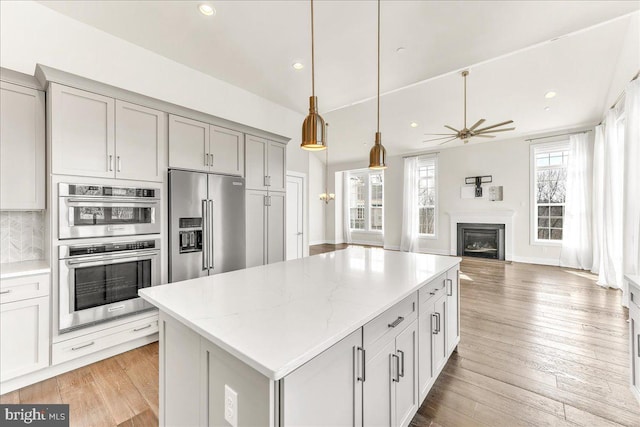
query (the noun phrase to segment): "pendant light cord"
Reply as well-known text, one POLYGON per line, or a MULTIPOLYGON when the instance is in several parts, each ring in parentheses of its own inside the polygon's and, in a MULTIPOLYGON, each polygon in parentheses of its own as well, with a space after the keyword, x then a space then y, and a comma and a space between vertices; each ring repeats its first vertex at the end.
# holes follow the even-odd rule
POLYGON ((377 12, 378 22, 377 41, 378 45, 377 62, 378 73, 377 82, 377 131, 379 134, 380 128, 380 0, 378 0, 378 8, 377 12))
POLYGON ((313 0, 311 0, 311 47, 312 59, 311 57, 312 63, 312 96, 316 97, 315 96, 315 83, 314 68, 315 70, 314 63, 314 15, 313 0))
POLYGON ((464 80, 464 129, 468 128, 467 127, 467 121, 466 123, 467 117, 467 74, 463 74, 464 80))

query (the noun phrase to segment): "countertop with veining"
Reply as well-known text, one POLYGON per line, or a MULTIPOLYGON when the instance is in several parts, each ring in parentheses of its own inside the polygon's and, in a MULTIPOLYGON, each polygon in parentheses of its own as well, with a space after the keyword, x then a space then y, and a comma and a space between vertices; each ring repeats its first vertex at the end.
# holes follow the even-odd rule
POLYGON ((139 292, 143 298, 234 356, 273 380, 282 378, 356 330, 431 280, 459 263, 461 258, 433 255, 399 252, 373 248, 350 247, 344 250, 333 252, 144 289, 139 292))
POLYGON ((24 261, 0 264, 0 279, 6 279, 19 277, 40 274, 46 274, 50 272, 50 266, 48 261, 44 260, 34 260, 30 261, 24 261))

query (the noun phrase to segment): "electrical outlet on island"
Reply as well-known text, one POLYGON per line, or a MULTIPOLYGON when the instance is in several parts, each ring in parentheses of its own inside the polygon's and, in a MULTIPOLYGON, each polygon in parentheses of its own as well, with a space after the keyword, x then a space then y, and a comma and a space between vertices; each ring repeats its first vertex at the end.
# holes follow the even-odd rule
POLYGON ((224 404, 225 420, 233 427, 238 427, 238 397, 237 393, 225 383, 224 404))

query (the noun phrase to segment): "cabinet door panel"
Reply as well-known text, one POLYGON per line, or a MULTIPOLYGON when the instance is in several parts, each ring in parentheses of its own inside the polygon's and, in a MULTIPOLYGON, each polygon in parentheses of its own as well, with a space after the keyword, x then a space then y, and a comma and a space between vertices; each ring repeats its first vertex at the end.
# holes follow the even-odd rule
POLYGON ((121 101, 116 99, 116 177, 126 179, 154 181, 161 182, 166 169, 165 151, 166 143, 166 113, 121 101))
POLYGON ((447 272, 447 276, 448 282, 446 287, 447 297, 447 311, 446 316, 447 318, 446 329, 447 346, 450 353, 455 348, 459 335, 459 272, 458 268, 453 268, 447 272))
POLYGON ((396 384, 396 394, 395 398, 396 410, 396 426, 407 426, 416 412, 419 404, 418 397, 417 356, 417 322, 415 321, 396 337, 396 353, 400 358, 400 362, 401 366, 400 371, 399 380, 396 384))
POLYGON ((285 216, 286 210, 286 202, 285 193, 278 193, 268 192, 269 202, 267 228, 267 263, 281 262, 285 260, 286 252, 285 248, 286 234, 285 228, 286 220, 285 216))
POLYGON ((433 323, 433 303, 429 307, 419 314, 418 319, 419 349, 418 354, 420 402, 426 398, 433 377, 432 354, 432 337, 435 325, 433 323))
POLYGON ((209 138, 210 126, 209 124, 173 115, 169 115, 169 166, 173 168, 179 168, 209 172, 209 159, 207 158, 209 146, 209 138))
POLYGON ((286 145, 269 141, 268 148, 267 173, 269 177, 269 191, 286 191, 286 171, 285 167, 286 157, 286 145))
POLYGON ((0 305, 0 381, 5 381, 45 367, 49 365, 49 296, 7 303, 0 305))
POLYGON ((0 209, 9 209, 32 210, 45 208, 45 99, 44 92, 0 81, 0 209))
POLYGON ((433 313, 437 315, 436 317, 432 316, 432 322, 436 322, 434 325, 434 330, 439 329, 436 334, 432 334, 432 346, 433 354, 432 359, 433 373, 435 374, 442 366, 446 361, 447 357, 446 336, 446 293, 434 303, 434 308, 433 313))
POLYGON ((392 426, 392 382, 391 384, 392 372, 391 366, 392 360, 391 355, 395 353, 395 341, 391 340, 388 344, 383 347, 379 352, 374 355, 367 354, 367 358, 365 363, 366 371, 365 380, 363 384, 363 425, 368 427, 371 426, 392 426))
POLYGON ((266 165, 268 140, 250 135, 246 135, 245 140, 245 181, 247 189, 262 190, 267 190, 268 188, 265 184, 265 178, 267 174, 266 165))
POLYGON ((357 348, 362 345, 362 331, 358 330, 325 351, 286 377, 284 381, 284 425, 299 426, 356 426, 361 415, 362 401, 362 382, 357 380, 357 348))
POLYGON ((266 253, 266 235, 267 207, 264 203, 268 193, 262 191, 248 190, 245 192, 246 238, 246 268, 263 265, 266 263, 265 251, 266 253))
POLYGON ((242 176, 244 173, 244 136, 242 133, 224 128, 213 126, 210 127, 210 142, 209 151, 211 155, 211 172, 232 175, 237 175, 242 176))
POLYGON ((102 177, 115 177, 114 158, 114 99, 84 91, 55 84, 51 84, 51 89, 52 173, 59 174, 102 177))

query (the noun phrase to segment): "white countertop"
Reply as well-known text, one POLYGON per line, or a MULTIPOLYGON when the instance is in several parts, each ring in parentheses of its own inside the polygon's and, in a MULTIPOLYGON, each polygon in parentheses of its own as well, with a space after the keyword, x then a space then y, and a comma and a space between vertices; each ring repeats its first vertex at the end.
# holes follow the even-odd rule
POLYGON ((44 260, 35 260, 31 261, 25 261, 0 264, 0 279, 5 279, 26 276, 40 274, 46 274, 50 272, 50 266, 48 261, 44 260))
POLYGON ((344 250, 155 287, 143 289, 139 292, 143 298, 271 379, 278 380, 330 347, 434 278, 459 263, 461 258, 354 247, 344 250))
POLYGON ((625 274, 625 278, 629 281, 633 283, 638 287, 640 287, 640 276, 638 275, 625 274))

